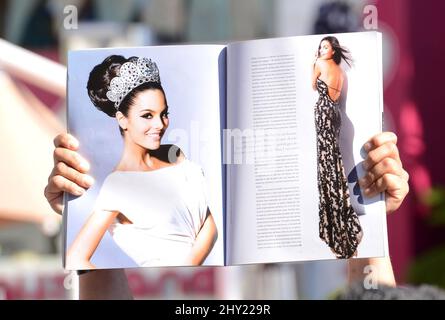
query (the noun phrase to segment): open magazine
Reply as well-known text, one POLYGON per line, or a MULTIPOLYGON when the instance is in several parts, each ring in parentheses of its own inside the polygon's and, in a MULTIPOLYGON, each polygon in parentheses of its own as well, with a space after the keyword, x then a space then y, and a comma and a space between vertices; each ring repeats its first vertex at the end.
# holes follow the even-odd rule
POLYGON ((381 34, 376 31, 327 35, 317 35, 243 41, 221 45, 188 45, 97 49, 70 51, 68 55, 68 131, 80 141, 79 152, 90 162, 95 184, 82 196, 65 195, 63 265, 70 270, 124 268, 154 266, 229 265, 386 256, 388 252, 385 204, 383 194, 370 198, 365 197, 357 182, 364 174, 362 163, 367 153, 361 148, 369 138, 382 131, 383 104, 381 34))

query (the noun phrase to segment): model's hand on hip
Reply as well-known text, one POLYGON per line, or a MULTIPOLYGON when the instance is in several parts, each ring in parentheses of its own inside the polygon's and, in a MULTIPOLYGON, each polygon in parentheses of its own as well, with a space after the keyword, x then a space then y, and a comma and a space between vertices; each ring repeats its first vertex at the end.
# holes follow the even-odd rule
POLYGON ((54 140, 55 149, 53 154, 54 160, 54 167, 48 179, 48 183, 45 189, 44 194, 53 210, 60 214, 63 212, 63 193, 66 192, 78 196, 82 195, 94 182, 94 179, 90 176, 86 174, 90 167, 88 162, 77 153, 79 142, 72 135, 65 133, 57 136, 54 140))
POLYGON ((377 195, 378 193, 385 192, 386 202, 386 209, 389 214, 398 209, 403 201, 409 190, 408 179, 409 181, 409 175, 403 168, 399 155, 397 144, 397 136, 391 132, 384 132, 374 136, 364 145, 364 149, 369 153, 363 163, 363 167, 367 172, 364 177, 358 181, 363 191, 365 196, 370 197, 377 195))

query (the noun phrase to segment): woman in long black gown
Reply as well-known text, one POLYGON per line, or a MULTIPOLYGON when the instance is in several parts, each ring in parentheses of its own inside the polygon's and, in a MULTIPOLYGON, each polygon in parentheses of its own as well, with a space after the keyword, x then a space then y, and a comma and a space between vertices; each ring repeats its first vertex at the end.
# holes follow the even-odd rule
POLYGON ((334 37, 325 37, 321 41, 317 52, 313 70, 313 90, 318 90, 319 98, 315 106, 315 121, 317 141, 317 163, 319 199, 319 234, 321 239, 327 243, 337 258, 348 258, 357 255, 357 249, 363 234, 359 219, 350 202, 350 197, 342 157, 339 146, 339 136, 341 124, 341 117, 338 103, 343 85, 344 77, 340 64, 342 59, 349 64, 348 51, 340 46, 338 40, 334 37))

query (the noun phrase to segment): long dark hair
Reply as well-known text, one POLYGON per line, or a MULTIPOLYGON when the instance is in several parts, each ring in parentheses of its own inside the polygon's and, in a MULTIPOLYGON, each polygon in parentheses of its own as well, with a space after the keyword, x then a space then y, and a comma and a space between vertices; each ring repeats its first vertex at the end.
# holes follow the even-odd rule
POLYGON ((334 51, 333 58, 334 62, 338 65, 340 64, 342 59, 351 67, 351 64, 353 61, 348 50, 340 45, 338 40, 336 37, 332 36, 326 36, 321 40, 318 49, 319 51, 321 47, 321 43, 324 41, 328 41, 331 45, 334 51))

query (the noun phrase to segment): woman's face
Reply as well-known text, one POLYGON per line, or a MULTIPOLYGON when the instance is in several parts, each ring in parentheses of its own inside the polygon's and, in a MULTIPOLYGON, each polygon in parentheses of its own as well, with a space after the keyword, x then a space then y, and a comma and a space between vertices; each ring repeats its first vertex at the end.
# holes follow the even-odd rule
POLYGON ((320 45, 319 52, 319 54, 320 58, 325 59, 330 59, 333 57, 334 51, 331 44, 328 40, 323 40, 320 45))
POLYGON ((123 117, 120 123, 121 127, 126 130, 125 135, 129 137, 134 143, 149 150, 155 150, 159 148, 161 143, 161 139, 167 128, 169 123, 167 107, 165 103, 165 98, 163 92, 158 89, 149 89, 138 93, 135 97, 132 105, 130 106, 127 117, 123 117))

